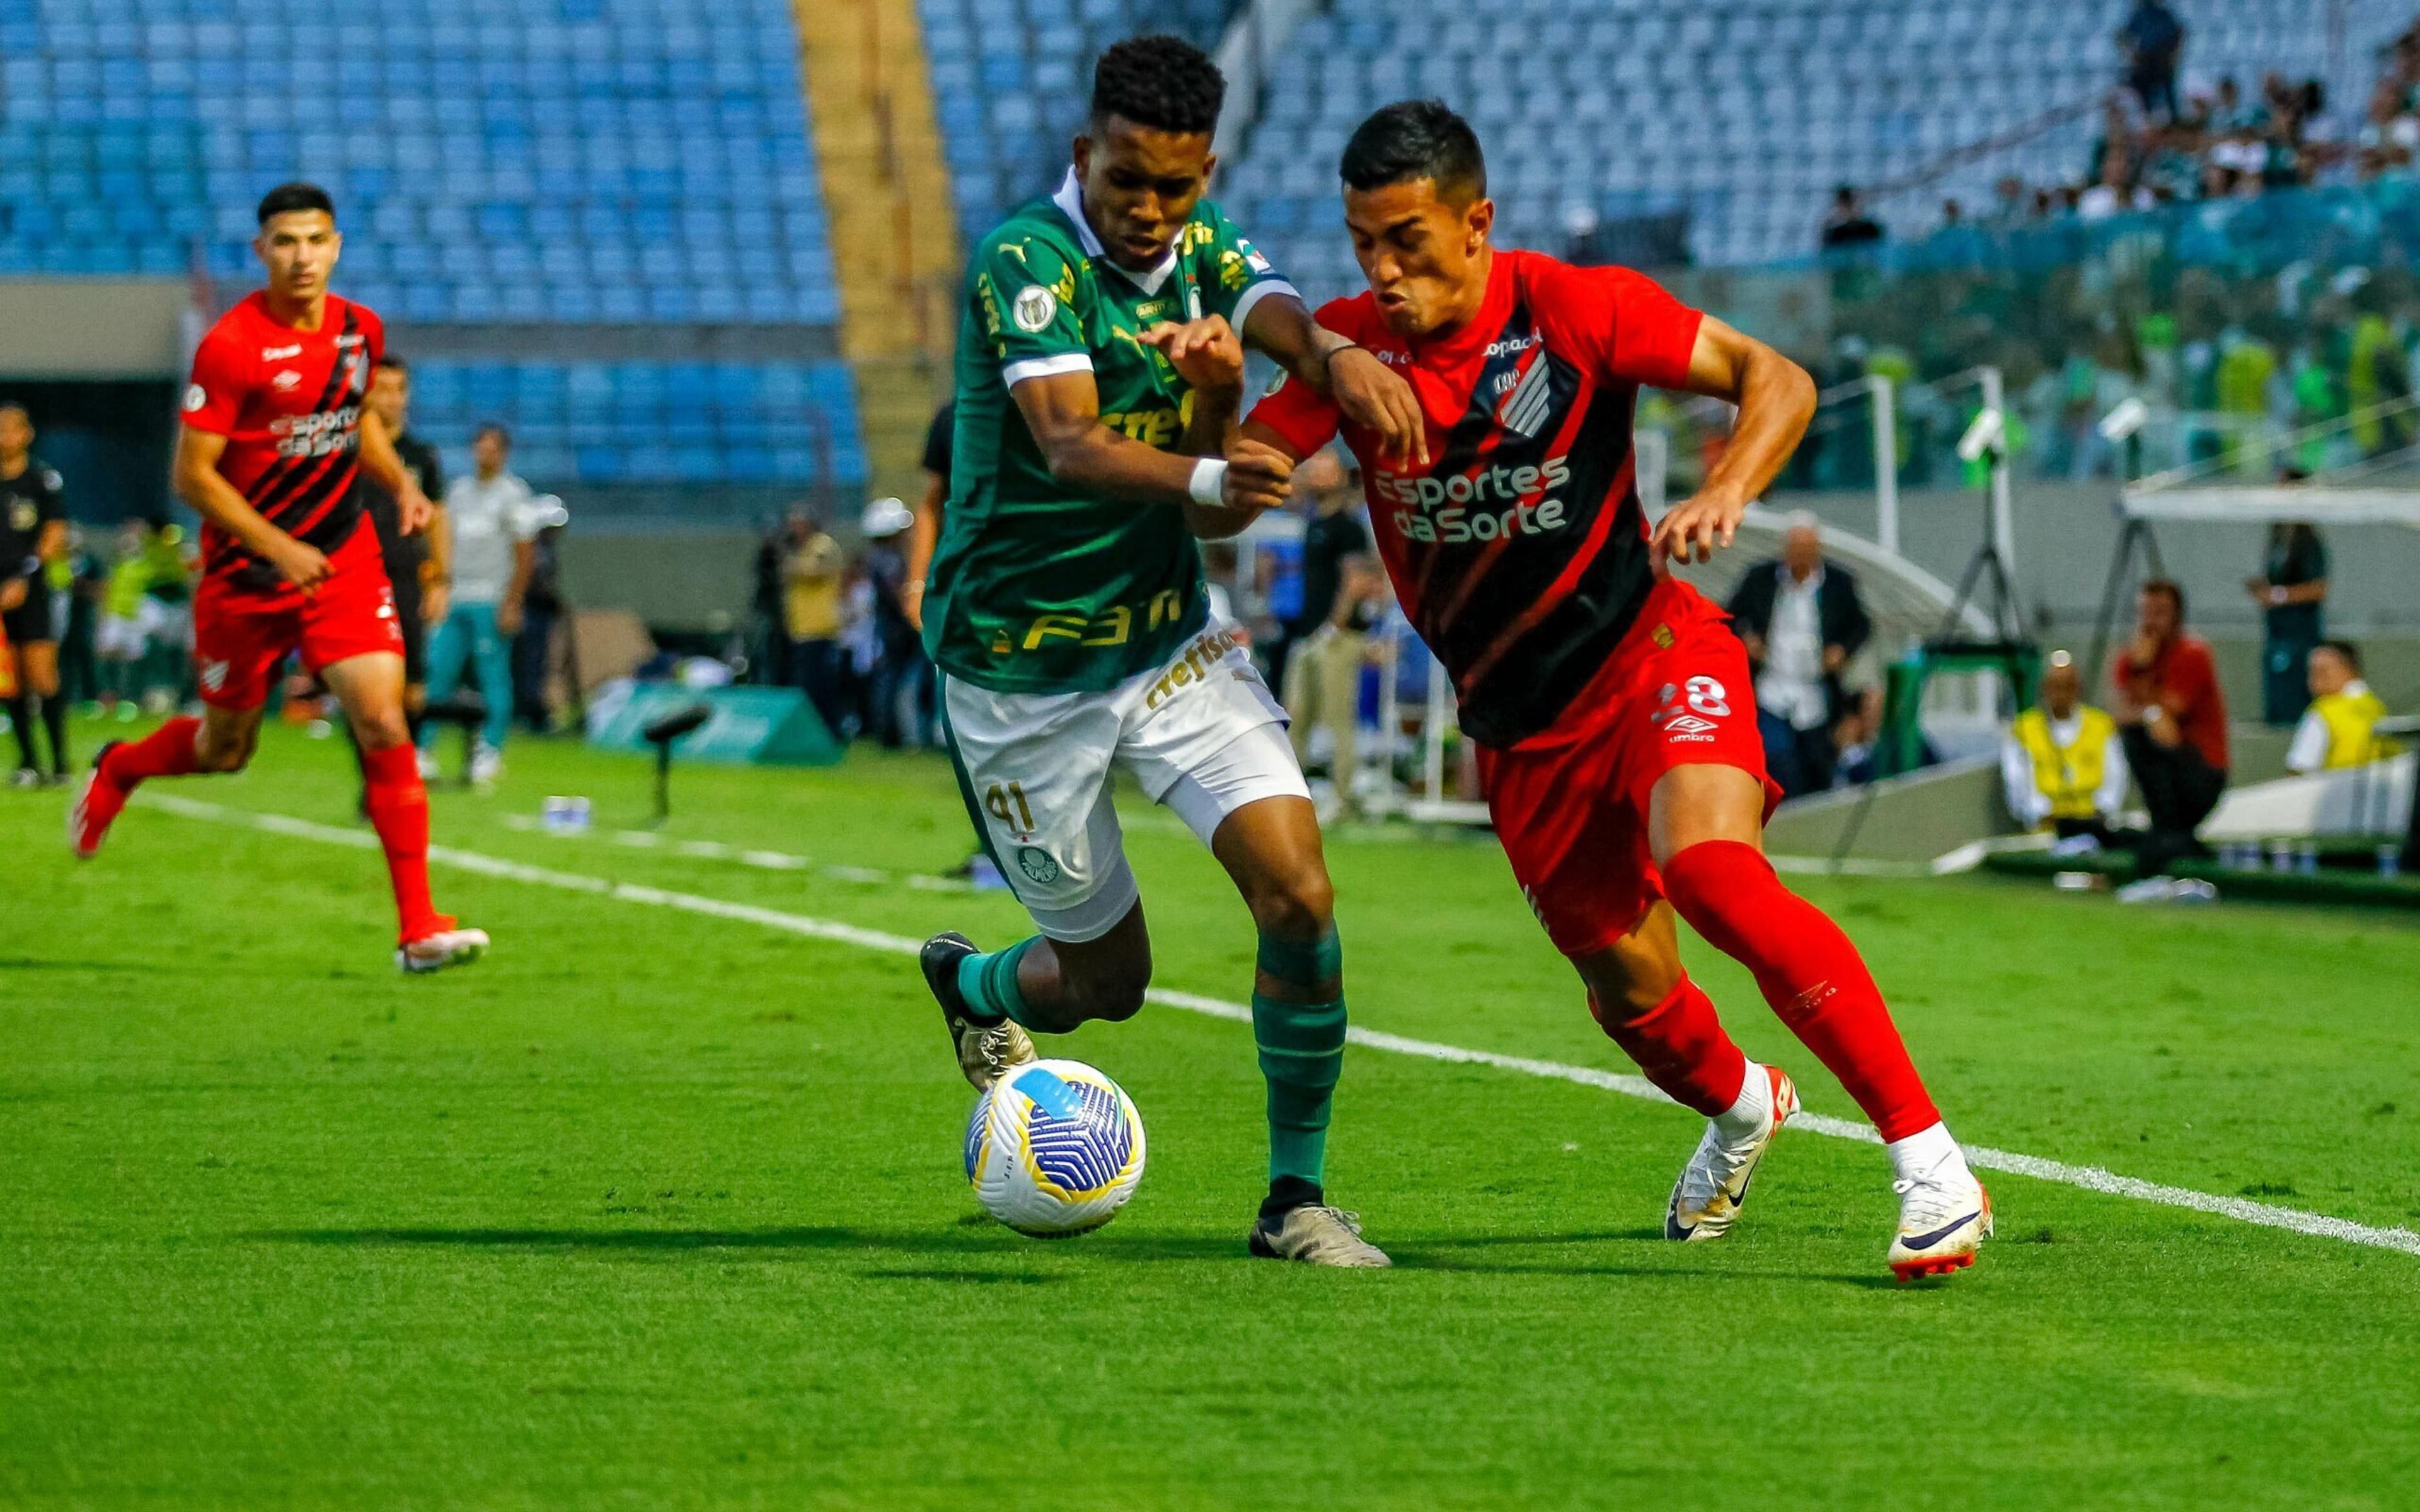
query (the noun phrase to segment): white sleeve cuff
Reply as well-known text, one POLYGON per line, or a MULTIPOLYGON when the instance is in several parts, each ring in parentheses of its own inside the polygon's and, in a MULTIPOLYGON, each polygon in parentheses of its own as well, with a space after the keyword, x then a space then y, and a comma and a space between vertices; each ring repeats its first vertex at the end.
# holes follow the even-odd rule
POLYGON ((1301 301, 1301 295, 1289 282, 1281 278, 1264 279, 1247 287, 1237 300, 1231 321, 1232 328, 1240 336, 1245 330, 1251 311, 1262 300, 1272 295, 1282 294, 1301 301))
POLYGON ((1011 390, 1025 380, 1078 372, 1092 372, 1094 364, 1088 353, 1078 351, 1028 359, 1005 363, 1001 370, 1003 385, 1011 390))

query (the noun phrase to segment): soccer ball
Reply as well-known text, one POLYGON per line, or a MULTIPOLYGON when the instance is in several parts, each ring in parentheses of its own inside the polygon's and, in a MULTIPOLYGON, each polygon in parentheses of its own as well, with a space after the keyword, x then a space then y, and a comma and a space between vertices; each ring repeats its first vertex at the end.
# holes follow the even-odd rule
POLYGON ((1145 1166, 1145 1135, 1140 1114, 1124 1090, 1099 1070, 1081 1062, 1047 1058, 1015 1067, 981 1096, 969 1121, 964 1149, 965 1172, 984 1208, 996 1219, 1028 1236, 1056 1239, 1087 1232, 1107 1224, 1133 1195, 1145 1166))

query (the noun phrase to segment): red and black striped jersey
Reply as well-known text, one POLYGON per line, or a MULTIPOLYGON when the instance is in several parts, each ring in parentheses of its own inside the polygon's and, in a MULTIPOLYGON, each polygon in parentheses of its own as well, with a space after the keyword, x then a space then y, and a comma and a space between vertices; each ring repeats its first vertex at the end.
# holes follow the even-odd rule
MULTIPOLYGON (((324 552, 342 545, 359 525, 363 510, 353 493, 362 406, 384 341, 382 321, 367 307, 330 295, 319 329, 305 332, 276 321, 257 290, 222 316, 198 346, 182 408, 186 425, 227 438, 217 469, 272 525, 324 552)), ((274 591, 283 581, 275 569, 223 531, 206 525, 202 538, 205 575, 248 588, 274 591)))
POLYGON ((1592 679, 1633 623, 1652 583, 1647 527, 1636 486, 1631 431, 1639 386, 1682 387, 1702 316, 1639 273, 1619 268, 1575 268, 1535 253, 1497 251, 1484 301, 1473 319, 1435 338, 1407 340, 1388 329, 1369 292, 1322 307, 1319 323, 1360 344, 1410 380, 1426 416, 1432 465, 1424 471, 1380 456, 1373 434, 1342 422, 1334 406, 1301 383, 1281 381, 1250 413, 1307 456, 1340 433, 1359 460, 1378 547, 1409 620, 1454 680, 1465 731, 1482 745, 1510 746, 1546 728, 1592 679))

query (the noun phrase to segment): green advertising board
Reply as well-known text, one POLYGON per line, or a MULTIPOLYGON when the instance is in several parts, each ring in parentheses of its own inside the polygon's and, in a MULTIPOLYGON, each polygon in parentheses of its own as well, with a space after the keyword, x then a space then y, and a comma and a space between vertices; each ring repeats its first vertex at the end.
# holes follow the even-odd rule
POLYGON ((832 764, 842 760, 843 748, 799 689, 754 687, 691 688, 669 683, 636 681, 613 684, 599 690, 589 709, 587 739, 596 748, 644 752, 652 748, 643 733, 650 724, 695 705, 704 705, 711 712, 706 723, 673 743, 674 753, 685 760, 759 764, 832 764))

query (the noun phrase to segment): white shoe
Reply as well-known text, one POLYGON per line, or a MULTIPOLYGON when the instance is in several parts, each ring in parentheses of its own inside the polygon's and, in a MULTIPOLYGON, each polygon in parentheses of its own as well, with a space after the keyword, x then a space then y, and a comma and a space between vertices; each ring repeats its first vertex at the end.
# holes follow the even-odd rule
POLYGON ((440 779, 441 774, 440 763, 432 753, 419 750, 416 754, 418 770, 424 783, 432 783, 440 779))
POLYGON ((1717 1120, 1710 1119, 1698 1147, 1677 1180, 1668 1207, 1664 1236, 1674 1241, 1709 1242, 1723 1237, 1738 1215, 1761 1160, 1790 1117, 1799 1111, 1799 1100, 1792 1082, 1780 1069, 1749 1063, 1748 1075, 1766 1078, 1768 1101, 1761 1122, 1746 1134, 1727 1140, 1717 1120))
POLYGON ((398 947, 396 964, 407 974, 429 973, 477 961, 490 946, 489 936, 482 930, 457 927, 434 933, 398 947))
POLYGON ((1257 1219, 1248 1237, 1248 1253, 1257 1257, 1282 1259, 1337 1268, 1389 1268, 1392 1262, 1385 1253, 1364 1240, 1357 1215, 1324 1204, 1293 1208, 1274 1220, 1257 1219))
POLYGON ((1887 1264, 1900 1282, 1949 1273, 1971 1266, 1982 1242, 1993 1235, 1993 1215, 1989 1196, 1954 1149, 1925 1172, 1893 1182, 1902 1205, 1898 1228, 1887 1254, 1887 1264))
POLYGON ((500 749, 481 742, 473 746, 470 761, 469 771, 470 779, 474 786, 483 788, 491 786, 501 779, 504 772, 504 764, 500 749))

